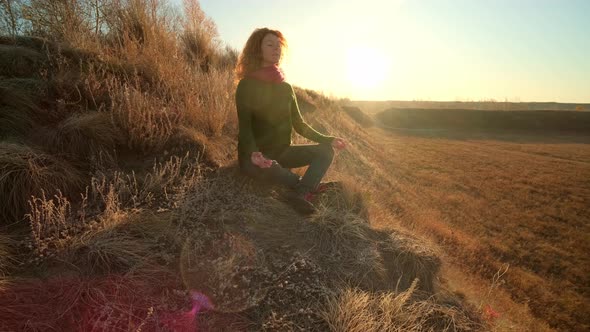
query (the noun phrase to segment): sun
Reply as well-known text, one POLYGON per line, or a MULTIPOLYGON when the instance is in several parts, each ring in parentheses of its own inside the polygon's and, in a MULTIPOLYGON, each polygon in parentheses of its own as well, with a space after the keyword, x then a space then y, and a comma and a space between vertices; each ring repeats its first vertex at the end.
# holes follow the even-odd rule
POLYGON ((359 88, 375 88, 385 80, 388 72, 389 62, 383 53, 374 48, 366 46, 358 46, 347 49, 347 63, 348 79, 353 86, 359 88))

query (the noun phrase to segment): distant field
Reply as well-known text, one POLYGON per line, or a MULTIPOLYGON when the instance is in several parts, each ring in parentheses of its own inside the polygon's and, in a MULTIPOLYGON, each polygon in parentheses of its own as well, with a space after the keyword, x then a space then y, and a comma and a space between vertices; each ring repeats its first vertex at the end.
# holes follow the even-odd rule
POLYGON ((376 114, 377 119, 384 125, 395 128, 421 128, 463 130, 535 131, 540 132, 554 131, 590 134, 590 112, 560 111, 493 111, 462 109, 443 110, 439 109, 393 108, 376 114))
POLYGON ((511 264, 501 287, 508 291, 517 303, 526 303, 534 315, 561 331, 588 331, 590 327, 590 212, 590 135, 501 134, 488 131, 479 133, 457 131, 447 132, 413 132, 376 129, 370 132, 377 145, 369 158, 378 161, 385 172, 391 174, 385 182, 391 182, 391 189, 384 196, 391 210, 401 222, 412 228, 420 229, 435 240, 459 266, 489 280, 504 264, 511 264))
POLYGON ((586 103, 567 103, 545 102, 499 102, 485 101, 477 102, 441 101, 350 101, 348 106, 354 106, 359 107, 364 111, 371 114, 380 112, 392 108, 412 108, 435 109, 458 109, 506 111, 513 110, 525 111, 538 110, 583 111, 590 111, 590 104, 586 103))

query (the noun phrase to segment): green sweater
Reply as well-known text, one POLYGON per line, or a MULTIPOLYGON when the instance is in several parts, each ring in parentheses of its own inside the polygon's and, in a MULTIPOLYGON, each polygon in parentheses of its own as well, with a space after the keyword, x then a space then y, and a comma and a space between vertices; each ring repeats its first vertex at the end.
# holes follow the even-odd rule
POLYGON ((298 106, 294 90, 290 84, 285 82, 279 84, 266 82, 244 77, 239 83, 236 92, 236 103, 239 123, 238 154, 240 161, 250 160, 251 153, 257 151, 276 151, 288 147, 291 143, 292 127, 298 133, 304 137, 318 143, 330 143, 334 137, 321 134, 309 126, 303 119, 298 106))

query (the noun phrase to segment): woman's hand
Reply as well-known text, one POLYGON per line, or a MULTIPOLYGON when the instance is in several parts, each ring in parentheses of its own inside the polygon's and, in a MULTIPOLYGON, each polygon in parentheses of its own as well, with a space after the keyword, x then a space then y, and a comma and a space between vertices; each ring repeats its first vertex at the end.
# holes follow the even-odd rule
POLYGON ((332 147, 336 149, 337 150, 341 150, 346 148, 348 144, 347 143, 344 139, 340 138, 334 138, 332 142, 332 147))
POLYGON ((265 158, 261 152, 252 152, 251 157, 251 162, 255 165, 261 168, 268 168, 272 166, 272 160, 265 158))

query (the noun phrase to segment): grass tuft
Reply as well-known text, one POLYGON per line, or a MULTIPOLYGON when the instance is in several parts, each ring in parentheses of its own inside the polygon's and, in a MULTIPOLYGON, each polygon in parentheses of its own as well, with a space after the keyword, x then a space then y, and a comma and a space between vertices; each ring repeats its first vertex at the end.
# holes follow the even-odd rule
POLYGON ((83 181, 83 175, 71 164, 54 156, 43 153, 21 144, 0 142, 0 197, 5 204, 0 205, 0 219, 7 223, 22 220, 28 208, 28 202, 31 196, 41 196, 43 190, 49 194, 56 193, 61 190, 65 195, 72 195, 80 191, 83 181))
POLYGON ((376 294, 353 288, 346 289, 337 296, 330 299, 321 314, 328 323, 332 332, 376 332, 449 331, 483 331, 487 329, 479 322, 452 306, 438 303, 433 297, 423 300, 414 299, 417 284, 416 280, 408 289, 400 293, 388 292, 376 294))
POLYGON ((110 114, 102 112, 90 112, 92 113, 78 114, 70 117, 63 121, 54 129, 50 128, 39 134, 36 138, 42 146, 48 151, 55 154, 62 153, 68 154, 72 158, 77 161, 84 162, 96 163, 99 158, 112 164, 114 163, 113 151, 124 142, 123 135, 119 129, 113 125, 110 114))

